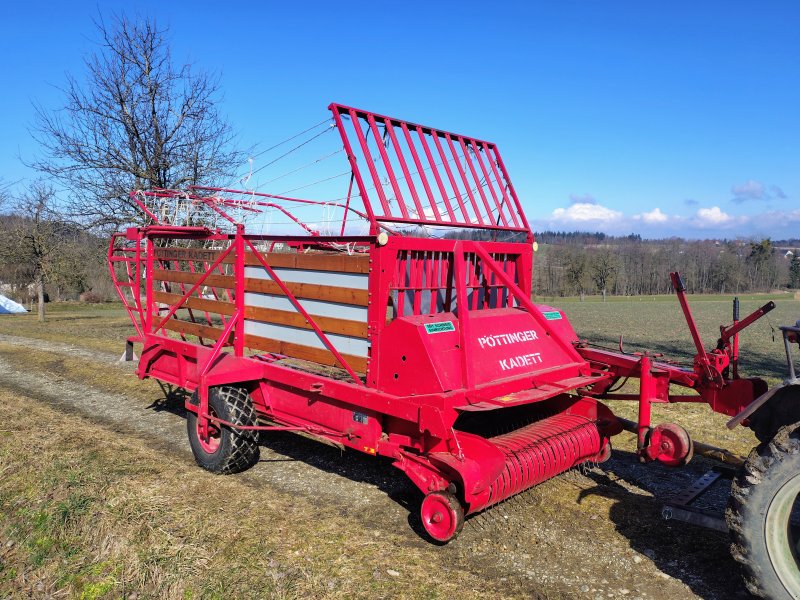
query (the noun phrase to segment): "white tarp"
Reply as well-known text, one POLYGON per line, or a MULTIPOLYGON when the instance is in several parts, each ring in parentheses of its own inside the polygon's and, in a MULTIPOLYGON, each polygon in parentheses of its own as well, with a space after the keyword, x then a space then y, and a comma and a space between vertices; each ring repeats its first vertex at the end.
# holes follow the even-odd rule
POLYGON ((0 314, 11 314, 24 313, 28 312, 25 307, 4 296, 0 293, 0 314))

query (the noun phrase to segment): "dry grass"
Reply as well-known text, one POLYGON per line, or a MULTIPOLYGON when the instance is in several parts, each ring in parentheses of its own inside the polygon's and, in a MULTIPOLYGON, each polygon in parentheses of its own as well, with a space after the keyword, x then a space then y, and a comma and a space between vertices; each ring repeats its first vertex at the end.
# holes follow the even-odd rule
POLYGON ((313 500, 255 488, 240 478, 224 478, 205 473, 145 445, 135 438, 117 435, 84 418, 56 411, 32 399, 0 391, 0 465, 0 503, 4 508, 0 515, 0 597, 42 596, 88 598, 289 598, 398 597, 433 598, 502 596, 476 574, 449 570, 428 547, 409 547, 391 533, 355 527, 334 510, 315 505, 313 500), (400 578, 387 575, 387 567, 402 570, 400 578), (402 546, 402 560, 390 555, 402 546))
MULTIPOLYGON (((122 435, 93 421, 49 406, 31 389, 29 394, 0 390, 0 597, 150 598, 309 597, 420 598, 517 597, 531 593, 516 577, 504 578, 505 541, 488 536, 460 549, 431 547, 406 530, 394 532, 385 523, 359 522, 336 506, 253 483, 248 477, 219 478, 135 435, 122 435), (402 572, 398 578, 387 574, 388 568, 402 572)), ((118 356, 132 328, 120 306, 52 305, 48 323, 40 326, 33 316, 0 318, 0 332, 45 342, 38 350, 0 343, 0 359, 15 370, 78 382, 105 392, 121 394, 140 404, 151 401, 159 390, 153 381, 139 381, 129 368, 112 368, 84 357, 46 352, 47 343, 65 344, 118 356)), ((536 546, 545 554, 562 547, 565 555, 541 560, 565 562, 584 550, 547 539, 580 520, 584 534, 605 548, 604 563, 585 567, 616 572, 619 559, 659 543, 651 540, 658 504, 643 504, 638 492, 599 483, 575 500, 575 487, 568 478, 550 482, 526 493, 522 500, 536 503, 521 514, 534 514, 543 526, 511 517, 518 532, 508 532, 537 561, 536 546), (519 536, 535 539, 527 546, 519 536)), ((689 357, 694 351, 676 301, 634 299, 607 303, 560 301, 581 336, 614 347, 620 331, 633 346, 689 357)), ((677 421, 699 439, 745 454, 754 441, 746 430, 727 431, 724 418, 701 405, 655 407, 654 422, 677 421)), ((765 374, 773 383, 783 375, 782 346, 772 341, 768 322, 764 319, 743 335, 743 359, 748 374, 765 374)), ((700 534, 657 547, 658 553, 675 561, 706 543, 709 566, 728 559, 724 541, 700 534)), ((708 345, 729 316, 729 300, 706 299, 694 303, 697 319, 708 345)), ((773 324, 794 322, 800 315, 800 302, 782 299, 770 319, 773 324)), ((635 404, 614 402, 613 409, 629 419, 635 416, 635 404)), ((767 300, 759 296, 743 300, 743 315, 767 300)), ((560 584, 542 582, 541 588, 553 597, 560 597, 560 584)), ((616 448, 632 450, 632 438, 624 435, 615 440, 616 448)), ((504 518, 502 504, 491 518, 504 518)))
POLYGON ((72 345, 93 350, 121 354, 127 337, 135 333, 125 310, 120 303, 92 304, 73 302, 47 304, 47 320, 44 325, 37 322, 35 314, 0 316, 0 333, 14 335, 34 339, 72 345))

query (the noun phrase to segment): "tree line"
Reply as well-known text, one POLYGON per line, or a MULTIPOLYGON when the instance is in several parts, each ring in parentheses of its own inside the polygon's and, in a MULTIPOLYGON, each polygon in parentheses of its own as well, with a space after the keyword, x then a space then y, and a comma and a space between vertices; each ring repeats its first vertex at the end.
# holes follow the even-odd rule
POLYGON ((557 296, 596 294, 625 296, 667 294, 673 292, 668 273, 679 270, 690 293, 728 293, 766 292, 778 289, 800 289, 800 240, 789 240, 777 245, 769 239, 756 240, 687 240, 676 238, 661 240, 643 240, 638 236, 614 237, 603 234, 544 232, 537 236, 539 247, 535 257, 533 284, 536 295, 557 296))

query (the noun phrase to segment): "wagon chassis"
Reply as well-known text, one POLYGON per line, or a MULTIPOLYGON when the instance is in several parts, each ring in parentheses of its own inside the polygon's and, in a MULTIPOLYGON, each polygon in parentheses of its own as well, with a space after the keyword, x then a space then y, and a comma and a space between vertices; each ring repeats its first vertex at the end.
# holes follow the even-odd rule
POLYGON ((252 465, 257 431, 298 431, 339 446, 389 458, 426 495, 420 508, 425 531, 436 542, 447 542, 457 535, 465 518, 583 462, 603 462, 611 455, 611 438, 627 428, 636 434, 639 460, 681 466, 698 450, 714 456, 715 451, 694 443, 683 428, 673 423, 651 424, 651 405, 699 401, 732 418, 732 425, 748 423, 748 408, 768 391, 762 379, 739 377, 739 333, 775 306, 768 304, 740 321, 736 305, 732 326, 721 327, 716 347, 706 350, 690 311, 680 274, 670 275, 697 350, 691 368, 676 366, 649 352, 632 354, 600 348, 578 338, 562 310, 532 303, 533 235, 495 144, 332 103, 330 109, 352 172, 345 202, 330 203, 222 187, 193 187, 186 190, 137 190, 131 194, 149 223, 112 236, 108 257, 112 277, 137 332, 128 340, 142 345, 137 373, 193 392, 185 407, 191 414, 189 433, 198 463, 211 470, 229 473, 252 465), (303 230, 301 235, 255 235, 232 213, 278 210, 303 230), (335 206, 343 211, 340 235, 324 236, 293 214, 291 205, 335 206), (632 424, 616 417, 601 401, 611 399, 637 402, 639 419, 632 424), (249 455, 237 461, 207 462, 226 447, 249 455), (156 203, 172 201, 185 222, 165 219, 156 203), (367 235, 345 235, 348 219, 367 223, 367 235), (640 380, 636 394, 617 391, 629 379, 640 380), (489 239, 460 239, 471 230, 489 239), (364 211, 351 206, 357 196, 364 211), (687 393, 672 394, 672 385, 687 393))

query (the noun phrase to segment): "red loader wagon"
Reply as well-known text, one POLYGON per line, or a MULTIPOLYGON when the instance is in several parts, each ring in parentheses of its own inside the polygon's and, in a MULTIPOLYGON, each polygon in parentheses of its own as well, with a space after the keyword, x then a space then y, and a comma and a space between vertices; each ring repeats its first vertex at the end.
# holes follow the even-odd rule
MULTIPOLYGON (((774 307, 770 304, 722 329, 716 348, 706 351, 688 308, 680 275, 671 275, 697 350, 692 368, 677 367, 647 353, 634 355, 599 348, 579 339, 562 310, 531 302, 534 238, 496 144, 333 103, 331 126, 339 132, 351 172, 347 197, 334 203, 227 188, 191 187, 184 191, 159 189, 133 192, 131 197, 145 213, 148 225, 113 235, 108 256, 112 276, 137 332, 127 341, 130 359, 134 343, 142 344, 137 373, 192 392, 186 404, 189 441, 198 465, 217 473, 238 473, 257 463, 259 431, 294 430, 339 446, 390 458, 422 492, 421 517, 426 533, 437 543, 449 542, 460 532, 466 515, 474 514, 587 461, 602 462, 611 455, 611 437, 626 429, 636 433, 640 460, 681 466, 696 452, 720 456, 720 452, 692 442, 684 428, 670 423, 651 425, 652 403, 704 402, 738 424, 761 423, 760 436, 769 441, 800 420, 795 410, 774 411, 776 405, 798 400, 796 380, 774 394, 761 379, 738 376, 738 332, 774 307), (308 205, 343 211, 339 235, 324 235, 294 215, 295 208, 308 205), (297 225, 300 235, 247 233, 248 217, 276 210, 297 225), (605 398, 638 402, 638 423, 619 419, 601 402, 605 398), (629 378, 641 380, 637 394, 615 392, 629 378), (365 223, 363 235, 347 233, 353 222, 365 223), (357 197, 364 209, 351 206, 357 197)), ((797 538, 787 513, 780 516, 777 536, 760 556, 749 516, 732 531, 750 572, 752 589, 788 598, 800 594, 794 551, 797 538)))

